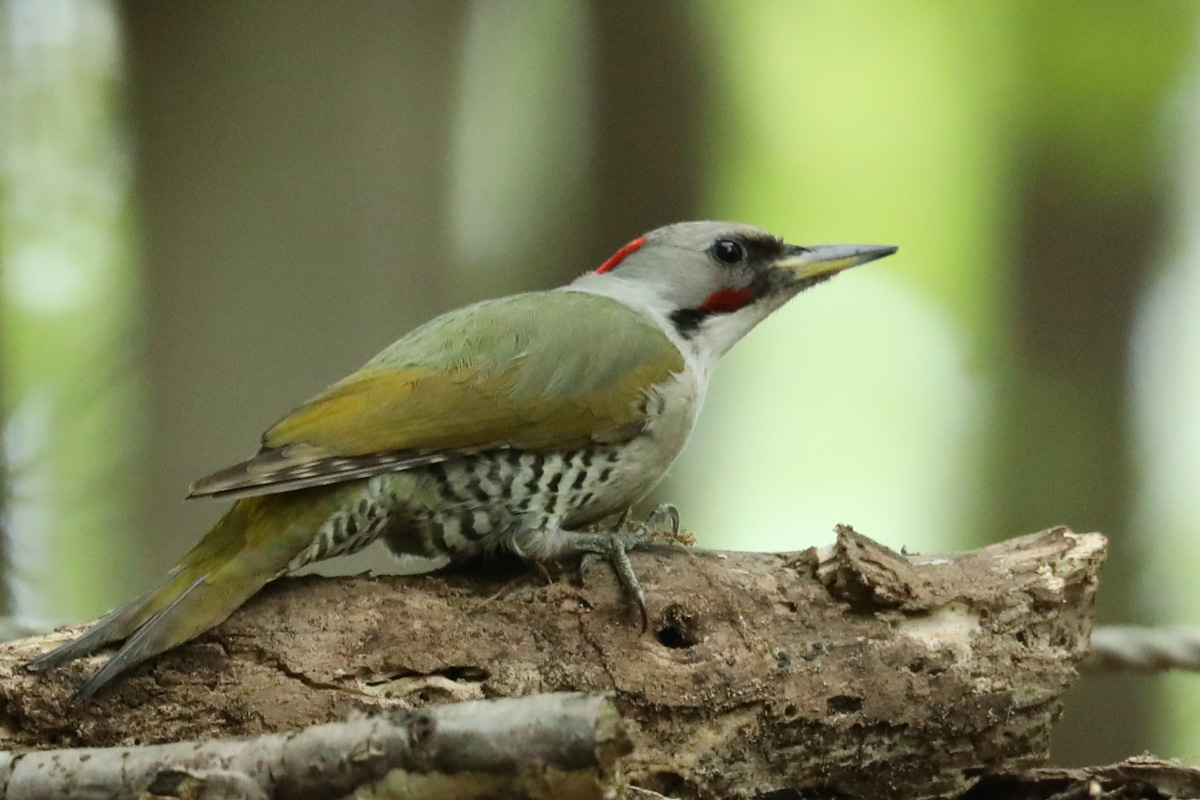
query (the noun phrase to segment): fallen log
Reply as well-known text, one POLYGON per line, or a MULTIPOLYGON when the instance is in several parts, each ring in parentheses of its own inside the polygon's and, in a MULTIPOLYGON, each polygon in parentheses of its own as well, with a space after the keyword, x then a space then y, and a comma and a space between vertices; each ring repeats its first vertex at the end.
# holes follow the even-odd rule
POLYGON ((1047 755, 1050 727, 1087 646, 1097 576, 1105 554, 1104 537, 1056 528, 953 557, 901 556, 844 527, 832 547, 777 554, 722 552, 661 546, 635 551, 632 561, 647 591, 651 627, 645 635, 604 563, 587 568, 580 586, 566 576, 548 585, 534 572, 491 565, 421 577, 293 578, 275 582, 219 628, 137 670, 91 701, 74 699, 72 691, 101 660, 93 657, 44 675, 25 673, 18 664, 80 629, 0 645, 0 748, 115 747, 292 731, 373 711, 422 708, 457 701, 565 691, 611 691, 633 748, 618 764, 629 785, 670 797, 747 798, 782 791, 876 798, 958 795, 986 774, 1014 773, 1041 765, 1047 755))

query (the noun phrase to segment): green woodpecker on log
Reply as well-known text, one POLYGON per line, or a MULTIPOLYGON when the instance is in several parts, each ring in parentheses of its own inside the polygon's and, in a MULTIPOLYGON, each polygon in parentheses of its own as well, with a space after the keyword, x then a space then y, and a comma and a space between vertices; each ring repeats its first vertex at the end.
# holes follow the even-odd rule
POLYGON ((627 509, 660 481, 688 439, 717 359, 756 325, 797 294, 845 269, 892 254, 891 246, 795 246, 747 224, 705 221, 666 225, 632 241, 597 269, 560 288, 485 301, 440 315, 392 344, 360 369, 297 408, 267 431, 255 457, 194 482, 189 497, 234 498, 232 508, 157 586, 112 612, 78 638, 33 659, 30 669, 48 669, 122 640, 120 650, 79 687, 80 695, 91 695, 120 673, 217 625, 273 578, 320 560, 358 551, 380 537, 410 571, 432 571, 467 556, 506 549, 537 562, 581 553, 606 557, 645 620, 644 595, 625 552, 649 536, 650 524, 601 532, 583 528, 627 509))

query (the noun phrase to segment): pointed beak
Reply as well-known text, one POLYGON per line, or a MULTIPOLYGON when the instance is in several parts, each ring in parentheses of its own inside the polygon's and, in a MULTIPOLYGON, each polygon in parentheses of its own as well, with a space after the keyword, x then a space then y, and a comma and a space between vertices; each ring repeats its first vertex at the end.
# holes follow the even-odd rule
POLYGON ((791 271, 796 281, 800 281, 829 276, 840 271, 882 258, 897 252, 898 248, 894 246, 864 245, 833 245, 806 247, 790 245, 782 258, 775 262, 775 267, 791 271))

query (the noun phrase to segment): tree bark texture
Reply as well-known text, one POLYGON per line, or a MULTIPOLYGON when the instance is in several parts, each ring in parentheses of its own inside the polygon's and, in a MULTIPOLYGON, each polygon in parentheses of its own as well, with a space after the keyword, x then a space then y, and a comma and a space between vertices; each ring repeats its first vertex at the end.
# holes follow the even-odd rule
POLYGON ((1042 765, 1062 695, 1087 649, 1094 597, 1106 545, 1103 537, 1056 528, 953 557, 901 556, 843 526, 834 546, 791 553, 759 554, 653 546, 631 554, 647 593, 651 624, 645 635, 606 564, 589 565, 578 582, 567 574, 548 584, 531 570, 488 564, 422 577, 299 578, 276 581, 219 628, 129 674, 90 702, 71 694, 99 656, 45 674, 26 674, 18 664, 80 629, 0 645, 0 746, 8 749, 134 745, 291 731, 372 711, 413 709, 457 701, 564 691, 611 691, 634 749, 620 759, 620 772, 631 785, 674 798, 748 798, 783 791, 867 798, 957 796, 984 774, 1010 773, 1042 765))

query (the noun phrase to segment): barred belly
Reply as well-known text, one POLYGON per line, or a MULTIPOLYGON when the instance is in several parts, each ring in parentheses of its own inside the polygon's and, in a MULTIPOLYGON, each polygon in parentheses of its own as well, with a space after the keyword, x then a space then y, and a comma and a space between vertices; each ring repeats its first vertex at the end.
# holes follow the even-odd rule
POLYGON ((539 528, 551 525, 577 526, 589 523, 623 508, 627 499, 611 495, 619 453, 617 447, 595 447, 564 453, 489 451, 471 457, 424 467, 420 470, 437 499, 428 519, 435 548, 455 554, 491 549, 511 543, 511 535, 518 527, 539 528))
POLYGON ((516 532, 577 528, 623 510, 637 500, 655 481, 630 481, 616 468, 623 454, 620 446, 596 446, 576 451, 540 453, 505 450, 490 451, 340 485, 339 491, 347 492, 346 501, 317 529, 311 544, 288 564, 287 572, 320 560, 357 552, 382 536, 390 551, 404 562, 413 562, 413 572, 435 569, 462 555, 513 546, 516 532))
POLYGON ((312 542, 290 561, 284 572, 290 572, 317 561, 358 552, 370 544, 403 516, 402 511, 397 508, 389 476, 377 476, 331 488, 324 487, 308 490, 313 492, 338 491, 347 495, 344 503, 322 523, 315 533, 312 542))

